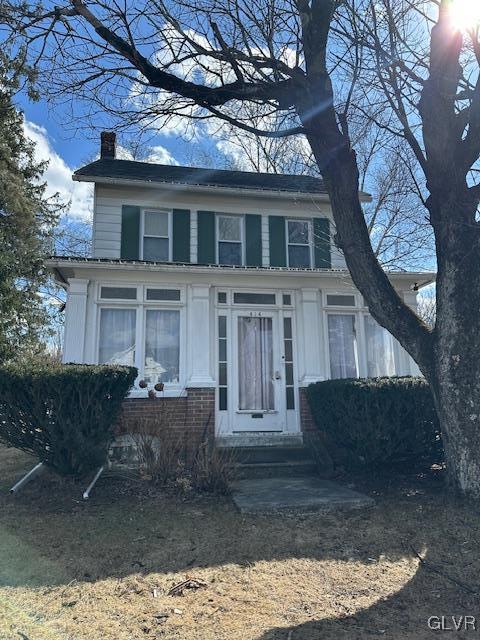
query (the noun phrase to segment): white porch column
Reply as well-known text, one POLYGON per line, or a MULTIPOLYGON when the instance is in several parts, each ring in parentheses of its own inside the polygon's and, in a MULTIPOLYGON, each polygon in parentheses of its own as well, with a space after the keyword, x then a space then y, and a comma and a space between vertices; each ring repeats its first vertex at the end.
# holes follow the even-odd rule
POLYGON ((305 386, 325 379, 321 346, 323 342, 322 336, 319 300, 319 291, 316 289, 301 289, 301 318, 302 330, 299 332, 298 339, 303 341, 303 365, 299 380, 300 386, 305 386))
POLYGON ((190 286, 190 293, 188 303, 188 362, 189 374, 187 380, 187 387, 212 387, 216 385, 212 375, 212 352, 214 333, 212 324, 213 320, 210 311, 210 284, 195 284, 190 286))
POLYGON ((86 324, 87 294, 89 280, 72 278, 68 280, 69 287, 67 296, 65 316, 64 346, 63 353, 63 362, 68 363, 73 362, 80 363, 84 363, 84 351, 86 324))

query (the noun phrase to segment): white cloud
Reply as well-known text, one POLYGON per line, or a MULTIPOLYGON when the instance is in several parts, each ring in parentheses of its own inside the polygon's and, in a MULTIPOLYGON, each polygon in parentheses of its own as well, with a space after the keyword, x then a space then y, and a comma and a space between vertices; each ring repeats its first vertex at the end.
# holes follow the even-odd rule
MULTIPOLYGON (((179 163, 169 151, 164 146, 159 145, 148 148, 148 153, 145 157, 141 157, 140 161, 145 162, 172 165, 178 165, 179 163)), ((116 157, 121 160, 136 160, 136 159, 131 151, 123 146, 117 144, 116 151, 116 157)))
POLYGON ((73 169, 69 167, 60 155, 54 150, 46 129, 30 121, 24 121, 24 127, 25 135, 35 143, 35 157, 37 161, 48 161, 48 166, 44 174, 44 178, 47 183, 47 195, 51 196, 58 193, 63 201, 70 204, 66 215, 74 219, 91 222, 93 209, 93 185, 86 183, 73 182, 72 177, 73 169))

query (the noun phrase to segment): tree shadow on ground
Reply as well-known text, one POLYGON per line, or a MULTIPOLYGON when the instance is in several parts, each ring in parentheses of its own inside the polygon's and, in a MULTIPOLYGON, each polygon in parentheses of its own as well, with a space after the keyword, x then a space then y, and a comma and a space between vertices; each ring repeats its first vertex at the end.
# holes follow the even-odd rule
MULTIPOLYGON (((45 474, 14 498, 2 493, 0 500, 0 587, 44 587, 157 574, 187 573, 202 568, 234 565, 249 568, 268 561, 311 560, 339 564, 338 578, 333 567, 308 569, 305 580, 311 580, 312 570, 327 573, 314 575, 319 591, 342 616, 334 618, 311 604, 308 623, 295 624, 295 613, 286 612, 285 624, 256 637, 260 640, 303 640, 382 637, 399 639, 433 637, 427 626, 428 616, 473 615, 480 610, 478 597, 464 590, 446 576, 480 589, 478 549, 480 540, 480 522, 477 511, 446 498, 441 485, 426 479, 405 479, 389 487, 379 485, 362 487, 378 500, 374 510, 335 514, 314 514, 246 516, 237 512, 228 497, 210 497, 170 492, 120 478, 103 478, 87 503, 81 500, 82 485, 45 474), (440 567, 440 575, 418 565, 413 548, 426 555, 427 561, 440 567), (375 605, 362 607, 368 589, 371 603, 373 588, 375 605)), ((301 568, 296 565, 295 574, 285 576, 300 593, 304 587, 313 603, 308 583, 302 584, 301 568)))

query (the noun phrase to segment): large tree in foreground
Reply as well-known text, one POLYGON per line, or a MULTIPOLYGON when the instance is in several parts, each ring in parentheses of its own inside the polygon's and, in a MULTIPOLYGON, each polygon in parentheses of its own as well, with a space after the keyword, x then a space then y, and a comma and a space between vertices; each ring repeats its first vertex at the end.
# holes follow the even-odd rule
POLYGON ((30 82, 25 76, 25 69, 21 69, 5 55, 0 52, 0 363, 32 355, 44 348, 45 330, 47 315, 41 294, 41 288, 47 280, 47 274, 42 261, 51 248, 50 238, 58 207, 57 202, 45 198, 45 185, 41 178, 46 164, 38 164, 34 158, 34 144, 24 136, 22 114, 17 111, 12 101, 12 96, 22 81, 30 82))
POLYGON ((141 0, 125 3, 73 0, 63 2, 30 12, 23 2, 2 2, 3 19, 27 39, 51 92, 63 95, 67 89, 126 121, 138 119, 149 126, 170 126, 181 118, 203 120, 216 117, 244 130, 268 137, 303 135, 307 140, 330 195, 336 227, 336 241, 344 254, 353 279, 377 321, 389 330, 415 359, 431 385, 443 430, 451 482, 460 490, 480 497, 480 229, 476 214, 480 198, 480 187, 474 172, 480 153, 480 43, 477 31, 465 35, 455 22, 455 0, 227 0, 141 0), (373 107, 377 125, 406 140, 426 181, 425 211, 435 236, 438 267, 436 324, 431 330, 398 296, 372 249, 359 197, 359 169, 350 134, 352 121, 367 108, 373 107), (257 109, 256 125, 252 125, 242 106, 247 103, 257 109), (284 129, 273 131, 267 124, 281 112, 284 129))

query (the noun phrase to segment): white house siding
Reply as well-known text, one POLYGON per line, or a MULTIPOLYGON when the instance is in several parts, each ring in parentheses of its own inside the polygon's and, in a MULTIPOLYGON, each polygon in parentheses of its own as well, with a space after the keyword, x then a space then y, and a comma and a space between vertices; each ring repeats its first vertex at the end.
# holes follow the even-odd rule
MULTIPOLYGON (((330 205, 321 199, 299 198, 287 193, 282 194, 282 198, 263 195, 256 197, 246 193, 240 195, 227 195, 220 189, 211 193, 178 191, 170 188, 110 186, 95 184, 95 206, 93 224, 93 257, 119 259, 120 255, 122 205, 130 205, 153 208, 157 207, 187 209, 191 210, 191 261, 196 262, 196 235, 197 231, 196 214, 197 210, 207 210, 226 213, 247 214, 262 214, 262 266, 269 266, 268 214, 302 218, 321 217, 331 218, 332 235, 334 230, 330 205)), ((342 253, 332 245, 332 268, 345 268, 345 262, 342 253)))

